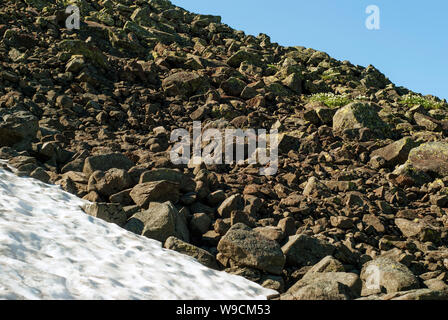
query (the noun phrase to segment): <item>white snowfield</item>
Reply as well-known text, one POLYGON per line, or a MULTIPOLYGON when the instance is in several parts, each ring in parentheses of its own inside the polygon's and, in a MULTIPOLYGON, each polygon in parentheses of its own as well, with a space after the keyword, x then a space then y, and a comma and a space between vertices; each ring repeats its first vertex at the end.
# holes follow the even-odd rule
POLYGON ((191 299, 228 300, 265 299, 276 292, 262 287, 241 277, 210 269, 198 263, 194 259, 170 250, 163 249, 160 242, 133 234, 117 226, 87 215, 80 208, 84 201, 64 191, 57 186, 51 186, 30 178, 20 178, 0 168, 0 299, 91 299, 98 300, 159 299, 180 300, 191 299))

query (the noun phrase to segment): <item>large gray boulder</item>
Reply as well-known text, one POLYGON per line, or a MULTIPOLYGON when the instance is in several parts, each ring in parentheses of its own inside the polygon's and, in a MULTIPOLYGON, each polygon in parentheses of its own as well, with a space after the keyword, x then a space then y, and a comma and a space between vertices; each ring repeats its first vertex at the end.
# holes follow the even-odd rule
POLYGON ((333 118, 333 130, 336 132, 341 132, 348 129, 355 129, 368 128, 376 132, 381 133, 385 133, 388 126, 378 115, 378 106, 370 103, 354 102, 339 109, 336 113, 333 118))
POLYGON ((407 161, 410 151, 414 148, 418 146, 418 144, 414 142, 411 138, 407 137, 401 139, 390 144, 382 148, 376 150, 371 153, 370 157, 372 158, 376 156, 383 158, 386 162, 386 166, 393 167, 397 165, 405 163, 407 161))
POLYGON ((429 142, 424 144, 423 144, 416 148, 412 149, 409 155, 408 161, 411 166, 417 169, 421 170, 425 172, 434 173, 444 176, 448 176, 448 143, 444 142, 429 142))
POLYGON ((358 275, 353 273, 337 272, 328 272, 326 273, 313 273, 295 283, 286 293, 281 296, 281 300, 349 300, 359 298, 361 294, 362 282, 358 275))
POLYGON ((411 290, 412 289, 419 289, 419 282, 412 272, 404 265, 387 257, 379 257, 364 264, 360 276, 364 282, 363 291, 363 295, 375 294, 383 291, 383 288, 389 293, 411 290))
POLYGON ((84 205, 82 209, 89 215, 103 220, 110 223, 114 223, 122 227, 126 224, 127 217, 125 212, 120 204, 110 203, 93 203, 84 205))
POLYGON ((173 169, 162 168, 158 168, 151 171, 146 171, 141 174, 139 183, 142 183, 158 181, 164 181, 162 180, 178 183, 180 188, 184 193, 193 192, 195 191, 196 183, 193 179, 182 173, 173 169))
POLYGON ((171 235, 165 242, 164 247, 167 249, 173 250, 178 252, 192 257, 205 266, 214 269, 219 270, 218 265, 215 258, 212 254, 205 250, 183 241, 171 235))
POLYGON ((124 155, 120 153, 109 153, 111 154, 96 155, 88 157, 85 160, 83 170, 84 173, 89 176, 94 172, 98 170, 102 171, 106 171, 113 168, 128 170, 135 164, 124 155))
POLYGON ((304 234, 290 236, 288 242, 281 248, 286 257, 286 261, 288 265, 299 267, 306 266, 314 265, 327 256, 332 255, 335 250, 335 247, 329 243, 323 240, 315 238, 309 236, 304 234))
POLYGON ((136 204, 143 208, 147 208, 151 202, 163 202, 170 201, 174 203, 178 201, 180 196, 179 189, 179 184, 169 181, 154 181, 136 185, 131 191, 130 195, 136 204))
POLYGON ((97 191, 99 194, 108 198, 112 195, 129 188, 132 186, 132 179, 130 175, 125 170, 121 169, 114 169, 109 170, 105 172, 101 171, 96 171, 90 176, 88 184, 88 191, 97 191))
POLYGON ((189 234, 185 219, 170 202, 161 203, 155 202, 151 202, 147 210, 138 212, 131 217, 124 228, 130 231, 143 236, 160 241, 164 243, 170 236, 174 236, 184 241, 189 242, 189 234))
POLYGON ((265 238, 242 223, 237 223, 229 229, 229 231, 222 238, 218 244, 217 248, 220 254, 234 261, 237 265, 251 267, 267 272, 275 274, 281 274, 285 263, 285 258, 278 243, 275 241, 265 238))
POLYGON ((23 111, 19 111, 12 114, 8 114, 1 117, 0 113, 0 147, 7 146, 14 146, 18 144, 24 146, 30 143, 36 136, 38 129, 38 119, 34 116, 28 112, 23 111))

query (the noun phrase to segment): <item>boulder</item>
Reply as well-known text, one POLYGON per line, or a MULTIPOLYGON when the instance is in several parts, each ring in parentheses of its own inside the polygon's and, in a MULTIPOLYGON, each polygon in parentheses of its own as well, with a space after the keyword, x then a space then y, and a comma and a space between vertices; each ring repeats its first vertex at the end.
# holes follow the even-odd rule
POLYGON ((183 241, 175 237, 171 236, 165 241, 164 248, 176 251, 178 252, 192 257, 205 266, 210 268, 218 270, 219 268, 215 258, 212 254, 205 250, 183 241))
POLYGON ((218 214, 223 218, 230 218, 232 211, 245 209, 244 208, 244 203, 243 199, 240 194, 235 194, 224 200, 217 210, 218 214))
POLYGON ((416 148, 412 149, 409 155, 408 161, 411 166, 419 170, 429 173, 435 173, 439 175, 444 176, 448 175, 448 143, 444 142, 429 142, 424 144, 423 144, 416 148))
POLYGON ((363 291, 363 295, 373 294, 381 292, 383 288, 389 293, 404 291, 419 288, 419 284, 417 279, 411 271, 406 266, 387 257, 379 257, 364 264, 360 276, 364 282, 363 291))
POLYGON ((170 201, 174 203, 178 202, 180 196, 179 191, 179 184, 173 182, 167 181, 155 181, 151 182, 143 183, 137 185, 131 190, 130 195, 136 204, 143 208, 147 208, 151 202, 163 202, 170 201))
POLYGON ((345 271, 343 264, 336 259, 331 256, 326 256, 326 257, 312 267, 307 272, 303 277, 303 279, 307 279, 313 277, 315 273, 341 272, 345 271))
POLYGON ((416 301, 427 300, 434 301, 438 300, 443 301, 448 301, 448 291, 446 290, 441 291, 437 290, 427 289, 413 289, 415 290, 404 291, 385 295, 380 300, 401 300, 416 301))
POLYGON ((377 110, 377 106, 369 103, 353 102, 339 109, 336 113, 333 118, 333 130, 336 132, 341 132, 348 129, 355 129, 368 128, 376 132, 381 133, 385 133, 388 126, 379 116, 377 110))
POLYGON ((201 92, 205 93, 205 92, 209 86, 206 78, 205 77, 193 72, 187 72, 183 71, 171 75, 164 79, 162 83, 163 88, 167 94, 172 96, 181 95, 186 95, 190 96, 201 92))
POLYGON ((410 238, 416 238, 424 242, 432 242, 439 243, 441 236, 441 231, 437 228, 432 226, 423 220, 417 219, 413 221, 406 219, 400 218, 396 218, 395 223, 405 237, 410 238))
POLYGON ((414 142, 410 137, 406 137, 402 139, 390 144, 385 147, 373 151, 370 155, 371 158, 378 156, 382 158, 386 161, 385 165, 389 167, 394 167, 407 161, 410 151, 414 148, 418 146, 418 144, 414 142))
POLYGON ((332 255, 335 250, 335 247, 329 243, 323 240, 315 238, 309 236, 304 234, 290 236, 288 242, 281 248, 286 257, 286 261, 288 265, 299 267, 306 266, 314 265, 327 256, 332 255))
POLYGON ((158 168, 150 171, 146 171, 141 174, 139 183, 144 183, 148 182, 161 181, 163 180, 178 183, 181 191, 185 193, 194 192, 196 187, 196 182, 191 178, 181 172, 177 171, 173 169, 162 168, 158 168))
POLYGON ((109 153, 111 154, 96 155, 88 157, 85 160, 83 170, 84 173, 89 176, 94 172, 98 170, 102 171, 106 171, 113 168, 128 170, 135 164, 124 155, 120 153, 109 153))
POLYGON ((251 267, 266 272, 274 274, 281 274, 285 263, 285 258, 280 247, 277 242, 265 238, 242 223, 238 223, 231 227, 227 233, 220 240, 217 248, 221 255, 234 261, 237 265, 251 267))
MULTIPOLYGON (((35 138, 38 130, 38 119, 30 113, 23 111, 19 111, 12 114, 4 115, 2 121, 0 121, 0 147, 7 146, 11 147, 18 144, 25 145, 31 142, 31 140, 35 138)), ((0 115, 0 119, 2 119, 1 114, 0 115)))
POLYGON ((88 191, 97 191, 101 196, 108 197, 126 189, 130 188, 132 184, 132 179, 130 175, 125 170, 121 169, 114 169, 109 170, 105 172, 101 171, 96 171, 90 176, 88 186, 88 191))
POLYGON ((89 215, 103 220, 110 223, 114 223, 122 227, 126 224, 127 217, 125 212, 120 204, 102 203, 90 203, 92 204, 87 204, 83 206, 83 210, 89 215))
POLYGON ((247 62, 250 64, 259 65, 260 61, 259 57, 255 54, 244 50, 240 50, 234 54, 227 60, 227 64, 232 67, 235 68, 239 68, 242 62, 247 62))
POLYGON ((295 283, 287 292, 280 297, 281 300, 349 300, 359 298, 361 294, 362 282, 359 277, 359 276, 353 273, 337 272, 329 272, 325 273, 311 273, 306 279, 304 278, 295 283))
POLYGON ((189 241, 189 235, 185 219, 170 202, 159 203, 157 202, 153 202, 149 204, 148 210, 138 212, 129 219, 124 228, 134 233, 145 236, 149 238, 157 240, 163 243, 171 236, 174 236, 184 241, 189 241))

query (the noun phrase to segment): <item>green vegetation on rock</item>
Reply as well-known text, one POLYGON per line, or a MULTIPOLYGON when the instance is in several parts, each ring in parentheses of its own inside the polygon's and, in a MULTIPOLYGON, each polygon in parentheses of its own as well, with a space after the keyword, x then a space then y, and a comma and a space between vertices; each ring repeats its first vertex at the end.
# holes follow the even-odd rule
POLYGON ((338 95, 331 93, 318 93, 310 96, 309 99, 310 102, 320 102, 327 106, 327 107, 334 108, 342 107, 348 104, 353 101, 348 96, 344 95, 338 95))
POLYGON ((433 98, 430 98, 422 96, 415 94, 409 94, 404 96, 403 96, 399 102, 400 104, 408 107, 411 108, 415 106, 420 105, 424 107, 424 108, 428 110, 441 109, 448 109, 448 104, 445 102, 441 101, 437 101, 433 98))

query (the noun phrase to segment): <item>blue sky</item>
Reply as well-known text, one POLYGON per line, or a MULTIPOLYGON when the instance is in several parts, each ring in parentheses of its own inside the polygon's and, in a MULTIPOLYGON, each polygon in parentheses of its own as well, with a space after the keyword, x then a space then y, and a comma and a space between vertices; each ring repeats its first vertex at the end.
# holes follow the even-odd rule
POLYGON ((268 34, 273 42, 286 46, 304 46, 324 51, 339 60, 348 60, 355 64, 365 66, 372 64, 381 71, 398 86, 404 86, 414 91, 424 94, 431 94, 448 100, 448 0, 411 1, 399 0, 239 0, 171 0, 174 4, 196 13, 220 15, 223 22, 236 29, 254 35, 261 33, 268 34), (377 5, 380 10, 380 30, 368 30, 364 24, 368 16, 365 9, 370 5, 377 5))

